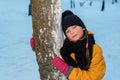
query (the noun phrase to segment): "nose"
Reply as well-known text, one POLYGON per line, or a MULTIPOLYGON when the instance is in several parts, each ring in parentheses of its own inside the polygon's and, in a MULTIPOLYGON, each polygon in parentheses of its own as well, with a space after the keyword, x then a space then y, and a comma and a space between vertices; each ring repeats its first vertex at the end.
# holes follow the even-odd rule
POLYGON ((70 32, 71 35, 74 34, 74 30, 71 29, 70 32))

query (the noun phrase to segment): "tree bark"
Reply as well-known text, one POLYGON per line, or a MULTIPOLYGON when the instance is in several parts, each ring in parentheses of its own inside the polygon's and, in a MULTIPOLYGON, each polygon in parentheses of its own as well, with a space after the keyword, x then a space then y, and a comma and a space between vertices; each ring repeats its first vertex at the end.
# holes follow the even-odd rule
POLYGON ((33 35, 35 39, 35 47, 36 59, 39 67, 40 79, 43 80, 67 80, 64 75, 54 68, 54 67, 51 63, 52 58, 56 55, 59 55, 59 50, 62 44, 63 39, 60 26, 61 9, 61 0, 31 0, 32 15, 33 31, 33 35))

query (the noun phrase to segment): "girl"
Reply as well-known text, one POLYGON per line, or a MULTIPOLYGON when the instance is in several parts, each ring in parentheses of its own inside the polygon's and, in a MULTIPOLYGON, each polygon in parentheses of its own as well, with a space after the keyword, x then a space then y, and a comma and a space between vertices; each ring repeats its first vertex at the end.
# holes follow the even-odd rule
POLYGON ((103 76, 105 75, 106 67, 101 47, 97 44, 95 42, 94 38, 93 33, 87 30, 86 27, 80 18, 76 15, 71 12, 71 11, 68 10, 62 13, 62 19, 61 26, 62 24, 62 29, 66 37, 66 40, 65 38, 64 43, 60 50, 60 53, 63 59, 57 56, 53 58, 52 63, 55 67, 63 73, 68 79, 69 80, 102 80, 103 76))

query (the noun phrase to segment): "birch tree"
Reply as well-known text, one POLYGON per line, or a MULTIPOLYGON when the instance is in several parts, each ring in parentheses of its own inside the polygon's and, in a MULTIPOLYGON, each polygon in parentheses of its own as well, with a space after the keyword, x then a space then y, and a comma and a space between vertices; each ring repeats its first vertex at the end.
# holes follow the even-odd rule
POLYGON ((52 58, 56 55, 59 55, 59 50, 62 44, 63 38, 61 32, 60 25, 61 9, 61 0, 31 0, 32 19, 33 29, 33 35, 35 39, 35 47, 36 59, 39 67, 40 79, 41 80, 67 80, 64 75, 54 68, 54 67, 51 62, 52 58))

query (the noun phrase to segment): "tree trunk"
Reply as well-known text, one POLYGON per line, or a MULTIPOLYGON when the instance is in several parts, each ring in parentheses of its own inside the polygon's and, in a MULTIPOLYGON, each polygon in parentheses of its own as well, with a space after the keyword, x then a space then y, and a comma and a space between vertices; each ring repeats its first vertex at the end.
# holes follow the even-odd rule
POLYGON ((61 5, 61 0, 31 0, 32 15, 33 31, 33 35, 35 39, 35 50, 37 62, 39 67, 40 79, 43 80, 67 80, 64 75, 54 68, 54 67, 51 63, 52 58, 56 55, 59 55, 59 50, 62 44, 63 39, 60 27, 61 5))
POLYGON ((119 0, 115 0, 115 3, 119 2, 117 1, 119 0))
POLYGON ((105 0, 103 0, 102 5, 101 11, 104 11, 105 9, 105 0))
POLYGON ((29 4, 28 9, 28 16, 31 16, 31 4, 29 4))
POLYGON ((114 1, 114 0, 112 0, 112 4, 116 3, 114 1))
POLYGON ((112 4, 114 4, 118 2, 118 0, 112 0, 112 4))
POLYGON ((75 0, 70 0, 70 6, 71 8, 75 8, 75 0))

